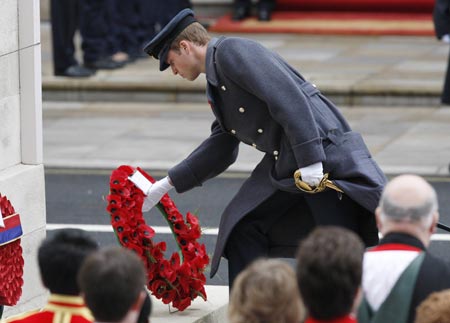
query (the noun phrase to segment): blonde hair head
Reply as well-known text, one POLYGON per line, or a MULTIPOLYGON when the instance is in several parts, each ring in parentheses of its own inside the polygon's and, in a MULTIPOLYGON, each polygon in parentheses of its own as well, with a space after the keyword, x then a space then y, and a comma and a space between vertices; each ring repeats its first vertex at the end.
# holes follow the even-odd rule
POLYGON ((231 292, 229 306, 229 323, 296 323, 302 321, 304 314, 304 309, 301 301, 294 270, 285 261, 274 259, 261 259, 254 262, 237 276, 231 292))

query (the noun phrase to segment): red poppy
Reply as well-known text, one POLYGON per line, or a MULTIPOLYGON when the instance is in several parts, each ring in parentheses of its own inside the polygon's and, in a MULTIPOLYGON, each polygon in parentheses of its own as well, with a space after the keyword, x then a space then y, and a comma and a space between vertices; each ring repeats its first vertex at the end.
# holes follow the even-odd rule
MULTIPOLYGON (((176 308, 182 311, 190 305, 192 300, 199 296, 206 300, 204 286, 206 279, 203 273, 209 261, 204 244, 200 244, 197 240, 200 236, 201 232, 198 220, 192 213, 188 212, 185 219, 167 193, 163 197, 157 207, 169 223, 177 242, 181 254, 174 252, 169 260, 165 260, 166 243, 162 241, 155 244, 152 240, 155 234, 154 230, 146 224, 141 211, 145 195, 127 178, 135 172, 133 168, 125 165, 120 167, 112 172, 110 180, 110 194, 107 198, 108 203, 107 210, 111 216, 111 224, 120 243, 126 248, 133 250, 141 257, 147 269, 148 287, 153 294, 167 304, 171 303, 176 308)), ((148 180, 154 183, 154 179, 141 169, 137 168, 148 180)))

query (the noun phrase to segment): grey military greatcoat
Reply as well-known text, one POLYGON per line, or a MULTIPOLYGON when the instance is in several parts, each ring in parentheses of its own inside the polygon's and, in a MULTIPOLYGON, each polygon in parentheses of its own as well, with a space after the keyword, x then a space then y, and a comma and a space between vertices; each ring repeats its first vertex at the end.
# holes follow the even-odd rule
POLYGON ((352 199, 371 212, 376 208, 381 192, 386 181, 385 176, 373 160, 360 134, 353 132, 336 107, 278 55, 251 40, 231 37, 213 38, 208 45, 206 59, 207 96, 216 118, 211 127, 211 135, 184 160, 168 172, 177 192, 184 192, 219 174, 228 168, 236 159, 240 142, 250 145, 266 154, 243 185, 222 214, 217 243, 212 262, 211 277, 216 273, 228 237, 238 221, 279 190, 303 194, 294 186, 293 173, 299 168, 321 161, 330 178, 352 199))

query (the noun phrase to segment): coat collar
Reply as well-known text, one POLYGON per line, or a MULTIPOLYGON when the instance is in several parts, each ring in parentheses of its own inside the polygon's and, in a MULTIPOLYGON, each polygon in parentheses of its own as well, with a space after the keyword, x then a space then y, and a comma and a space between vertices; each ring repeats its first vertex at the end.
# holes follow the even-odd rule
POLYGON ((215 63, 215 53, 218 46, 225 38, 223 35, 222 37, 218 38, 213 38, 209 41, 206 56, 206 78, 207 80, 212 86, 217 87, 219 83, 215 63))
POLYGON ((380 245, 387 244, 404 244, 412 246, 422 250, 426 250, 426 249, 422 242, 417 238, 411 235, 406 233, 396 232, 391 232, 393 233, 389 233, 380 241, 380 245))

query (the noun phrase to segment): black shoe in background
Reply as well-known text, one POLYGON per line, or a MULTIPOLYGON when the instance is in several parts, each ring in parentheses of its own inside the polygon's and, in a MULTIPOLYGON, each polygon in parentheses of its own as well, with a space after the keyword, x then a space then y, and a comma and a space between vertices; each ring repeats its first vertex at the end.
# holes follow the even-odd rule
POLYGON ((123 62, 118 62, 114 61, 111 57, 105 57, 107 58, 103 58, 96 61, 89 62, 85 62, 84 65, 85 67, 96 70, 99 69, 104 69, 108 70, 117 69, 122 67, 126 64, 123 62))
POLYGON ((247 6, 239 5, 234 8, 234 9, 232 20, 236 21, 240 21, 244 19, 250 15, 250 10, 247 6))
POLYGON ((95 74, 95 70, 78 65, 72 65, 62 72, 55 72, 56 77, 57 76, 74 77, 89 77, 95 74))
POLYGON ((269 8, 265 7, 261 7, 258 11, 258 20, 261 21, 270 21, 271 19, 271 10, 269 8))

